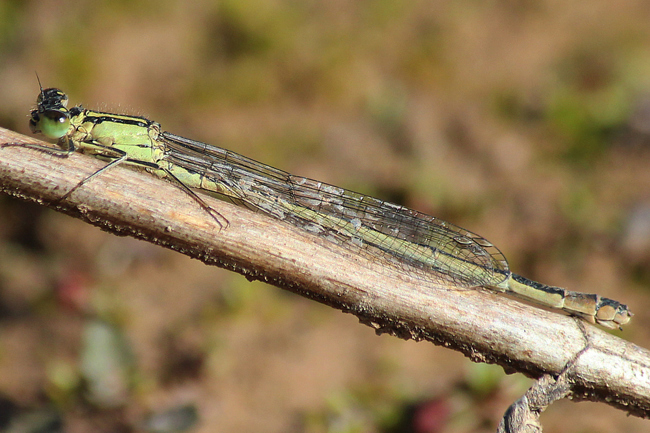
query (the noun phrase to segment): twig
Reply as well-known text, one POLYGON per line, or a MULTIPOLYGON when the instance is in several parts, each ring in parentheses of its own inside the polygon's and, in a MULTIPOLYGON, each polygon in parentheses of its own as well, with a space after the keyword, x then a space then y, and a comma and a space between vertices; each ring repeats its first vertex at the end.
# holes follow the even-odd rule
POLYGON ((550 375, 546 374, 539 378, 523 396, 512 404, 505 413, 497 429, 497 433, 542 433, 542 426, 540 422, 540 414, 556 401, 570 396, 573 386, 571 382, 571 373, 573 368, 578 362, 579 358, 591 348, 584 324, 579 324, 583 330, 586 343, 584 349, 577 353, 556 379, 550 375))
MULTIPOLYGON (((206 202, 229 221, 229 225, 221 230, 213 219, 185 193, 172 184, 145 173, 117 166, 89 182, 59 204, 55 201, 105 163, 77 153, 68 158, 60 158, 30 149, 10 146, 0 149, 0 190, 17 197, 40 203, 90 223, 117 235, 128 235, 170 248, 207 263, 239 272, 248 278, 261 280, 355 315, 379 334, 386 333, 406 339, 425 340, 460 351, 476 362, 497 363, 510 372, 517 371, 537 379, 545 374, 559 374, 567 363, 586 346, 584 338, 589 340, 589 349, 581 356, 571 373, 574 398, 604 402, 641 417, 650 417, 650 352, 592 326, 587 326, 584 335, 574 318, 536 308, 484 290, 469 290, 424 280, 381 263, 375 263, 292 226, 219 200, 206 197, 206 202)), ((35 143, 34 139, 0 128, 0 143, 35 143)))
POLYGON ((552 403, 567 396, 570 391, 570 385, 566 382, 566 378, 562 375, 556 380, 549 375, 544 375, 537 381, 533 385, 524 396, 511 405, 498 427, 497 433, 542 433, 542 428, 539 419, 540 414, 552 403))

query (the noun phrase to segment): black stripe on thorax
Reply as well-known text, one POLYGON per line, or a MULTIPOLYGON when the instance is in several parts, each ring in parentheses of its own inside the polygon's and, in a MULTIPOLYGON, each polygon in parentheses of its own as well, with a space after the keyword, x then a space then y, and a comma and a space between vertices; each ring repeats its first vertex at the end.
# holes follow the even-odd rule
MULTIPOLYGON (((84 112, 80 112, 84 117, 84 122, 90 122, 96 125, 105 122, 110 122, 125 125, 130 125, 148 128, 155 122, 140 116, 132 116, 93 111, 89 110, 85 110, 84 112)), ((74 114, 71 109, 71 113, 74 114)))

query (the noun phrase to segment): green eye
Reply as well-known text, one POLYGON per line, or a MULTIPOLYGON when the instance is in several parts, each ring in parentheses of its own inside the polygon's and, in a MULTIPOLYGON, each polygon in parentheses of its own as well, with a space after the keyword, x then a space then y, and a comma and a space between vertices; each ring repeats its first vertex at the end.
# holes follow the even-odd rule
POLYGON ((56 139, 60 138, 67 134, 70 127, 70 118, 67 111, 55 110, 48 110, 41 112, 36 110, 32 112, 32 118, 30 121, 30 127, 33 133, 41 133, 49 138, 56 139))

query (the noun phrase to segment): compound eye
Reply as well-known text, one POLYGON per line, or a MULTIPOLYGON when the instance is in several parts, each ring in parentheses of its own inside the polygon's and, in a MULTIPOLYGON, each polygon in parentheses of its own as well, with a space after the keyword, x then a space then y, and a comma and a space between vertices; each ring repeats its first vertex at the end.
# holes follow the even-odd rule
POLYGON ((39 122, 40 124, 40 116, 38 110, 33 110, 31 113, 31 118, 29 122, 30 129, 32 133, 36 134, 41 132, 40 129, 39 122))
POLYGON ((43 112, 39 112, 35 110, 32 114, 30 122, 30 128, 33 133, 41 133, 47 137, 53 139, 57 139, 62 137, 67 134, 70 128, 70 118, 67 112, 59 110, 47 110, 43 112))

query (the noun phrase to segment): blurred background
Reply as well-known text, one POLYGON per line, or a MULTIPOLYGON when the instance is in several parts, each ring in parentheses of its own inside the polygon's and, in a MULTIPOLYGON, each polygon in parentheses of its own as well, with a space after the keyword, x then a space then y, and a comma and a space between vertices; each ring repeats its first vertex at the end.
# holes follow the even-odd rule
MULTIPOLYGON (((174 133, 222 146, 280 168, 402 204, 442 218, 485 236, 504 252, 515 272, 542 282, 610 297, 627 303, 636 315, 620 336, 645 347, 650 346, 650 164, 650 5, 645 1, 442 1, 140 0, 121 1, 3 0, 0 4, 0 125, 29 135, 28 117, 38 94, 37 71, 44 87, 59 87, 69 94, 72 103, 100 110, 146 116, 174 133)), ((429 344, 376 335, 356 318, 292 294, 133 239, 115 237, 67 216, 2 195, 0 199, 0 430, 15 432, 417 432, 493 432, 505 409, 531 385, 521 374, 506 376, 500 367, 472 364, 460 354, 429 344)), ((541 416, 546 432, 647 432, 649 423, 602 404, 560 401, 541 416)))

